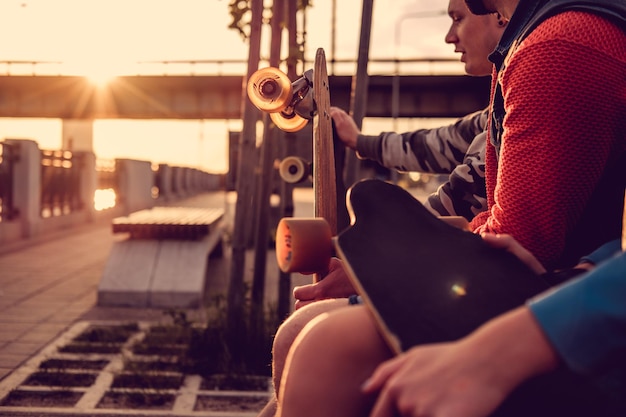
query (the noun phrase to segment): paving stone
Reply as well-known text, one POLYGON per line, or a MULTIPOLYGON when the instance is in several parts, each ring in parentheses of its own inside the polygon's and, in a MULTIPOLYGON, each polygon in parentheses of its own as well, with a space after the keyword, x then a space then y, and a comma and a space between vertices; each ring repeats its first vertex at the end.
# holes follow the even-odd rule
POLYGON ((15 354, 26 355, 29 357, 35 354, 41 349, 41 345, 38 343, 27 343, 17 341, 19 342, 12 342, 8 343, 2 347, 4 354, 15 354))
POLYGON ((0 367, 0 379, 2 379, 9 375, 14 369, 13 367, 0 367))

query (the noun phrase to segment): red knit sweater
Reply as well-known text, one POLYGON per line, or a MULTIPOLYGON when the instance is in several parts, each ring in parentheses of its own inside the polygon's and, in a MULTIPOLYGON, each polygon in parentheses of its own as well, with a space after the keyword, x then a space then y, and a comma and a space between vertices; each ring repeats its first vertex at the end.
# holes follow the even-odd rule
POLYGON ((622 30, 602 18, 581 12, 566 12, 550 18, 542 23, 526 38, 509 58, 507 66, 500 75, 506 113, 500 155, 488 143, 486 159, 486 179, 489 211, 479 214, 470 225, 475 232, 507 233, 512 235, 547 267, 552 267, 563 251, 568 234, 575 228, 607 164, 613 163, 626 150, 626 36, 622 30))

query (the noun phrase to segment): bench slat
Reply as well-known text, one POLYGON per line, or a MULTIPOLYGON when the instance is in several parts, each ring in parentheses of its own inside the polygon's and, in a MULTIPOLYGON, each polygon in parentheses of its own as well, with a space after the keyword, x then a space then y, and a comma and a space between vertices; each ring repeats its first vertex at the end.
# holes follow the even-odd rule
POLYGON ((161 207, 156 207, 132 213, 128 216, 115 218, 112 222, 112 233, 130 233, 131 238, 142 239, 186 239, 194 240, 208 235, 224 215, 224 209, 220 208, 161 207))

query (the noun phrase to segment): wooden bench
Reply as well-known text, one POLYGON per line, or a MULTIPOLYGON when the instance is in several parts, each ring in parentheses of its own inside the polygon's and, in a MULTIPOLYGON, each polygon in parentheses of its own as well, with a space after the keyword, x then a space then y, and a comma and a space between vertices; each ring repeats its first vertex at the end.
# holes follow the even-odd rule
POLYGON ((115 218, 112 222, 112 233, 128 233, 128 237, 114 243, 103 273, 98 290, 98 306, 116 306, 170 308, 193 308, 201 305, 205 289, 207 265, 210 257, 222 256, 222 243, 224 210, 219 208, 155 207, 133 213, 128 216, 115 218))

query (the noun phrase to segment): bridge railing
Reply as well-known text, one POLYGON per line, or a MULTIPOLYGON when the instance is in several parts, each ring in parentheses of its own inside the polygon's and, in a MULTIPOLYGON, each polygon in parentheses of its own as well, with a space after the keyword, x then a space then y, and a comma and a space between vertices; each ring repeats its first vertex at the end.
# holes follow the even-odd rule
MULTIPOLYGON (((198 59, 196 60, 171 60, 141 61, 119 68, 120 75, 156 75, 160 76, 177 75, 193 76, 198 75, 244 75, 247 71, 247 59, 198 59)), ((457 57, 407 57, 401 58, 395 57, 373 57, 368 60, 368 70, 369 74, 386 75, 395 75, 399 74, 412 75, 436 74, 441 75, 457 75, 464 74, 464 67, 457 57)), ((0 74, 7 75, 84 75, 77 74, 63 62, 57 61, 32 61, 0 60, 0 74)), ((357 63, 354 58, 339 58, 327 57, 329 75, 354 75, 357 63)), ((313 67, 313 60, 301 62, 300 72, 313 67)), ((268 66, 269 62, 261 59, 260 67, 268 66)))
POLYGON ((45 218, 67 214, 81 210, 85 204, 80 191, 81 172, 84 168, 85 158, 85 154, 74 154, 70 151, 56 150, 41 150, 41 216, 45 218))
POLYGON ((104 159, 98 158, 96 161, 97 189, 110 189, 114 191, 118 191, 118 178, 115 165, 115 159, 104 159))
POLYGON ((0 244, 44 234, 53 231, 128 214, 134 211, 152 207, 160 201, 174 200, 207 191, 225 189, 224 175, 208 173, 197 169, 184 167, 173 167, 165 164, 155 165, 150 162, 127 159, 116 159, 105 163, 98 161, 92 152, 72 152, 61 150, 40 150, 36 142, 31 140, 8 139, 0 143, 0 244), (96 209, 98 196, 107 189, 113 197, 113 203, 96 209))

